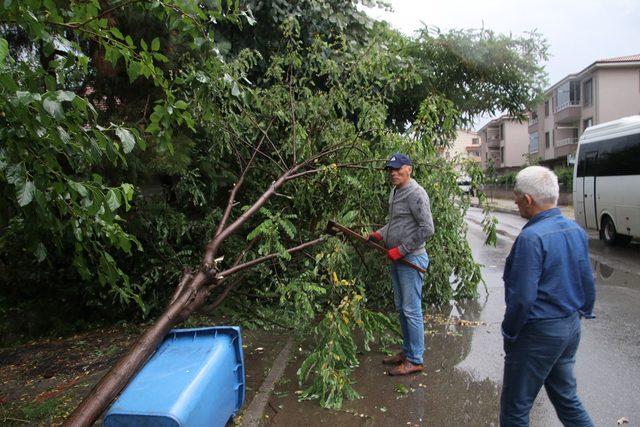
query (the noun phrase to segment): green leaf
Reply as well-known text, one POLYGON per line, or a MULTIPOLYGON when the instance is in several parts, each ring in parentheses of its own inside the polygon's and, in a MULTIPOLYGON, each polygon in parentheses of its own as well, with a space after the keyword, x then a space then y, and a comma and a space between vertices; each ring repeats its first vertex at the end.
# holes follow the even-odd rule
POLYGON ((5 172, 6 179, 8 183, 16 185, 20 182, 24 180, 24 169, 21 163, 19 164, 10 164, 6 169, 6 174, 5 172))
POLYGON ((140 42, 141 46, 144 51, 148 51, 148 46, 144 39, 141 39, 140 42))
POLYGON ((117 192, 113 190, 109 190, 107 196, 107 204, 110 210, 113 211, 117 210, 120 206, 120 202, 118 192, 117 192))
POLYGON ((231 94, 236 97, 239 97, 241 93, 238 86, 236 82, 234 82, 232 89, 231 94))
POLYGON ((115 132, 121 141, 123 146, 124 153, 128 153, 132 151, 135 146, 135 139, 132 133, 127 129, 121 127, 117 127, 115 132))
POLYGON ((43 101, 43 108, 53 117, 57 120, 62 120, 64 117, 64 112, 62 106, 58 101, 48 98, 43 101))
POLYGON ((137 79, 140 75, 141 71, 141 65, 139 62, 131 61, 128 66, 127 71, 130 83, 131 83, 137 79))
POLYGON ((34 101, 39 101, 42 99, 41 98, 40 94, 28 92, 29 91, 16 91, 16 105, 21 106, 27 105, 28 104, 34 101))
POLYGON ((4 66, 4 62, 8 54, 8 43, 5 39, 0 37, 0 64, 1 62, 4 66))
POLYGON ((175 108, 178 109, 184 109, 188 108, 188 104, 184 101, 182 100, 178 100, 174 105, 175 108))
POLYGON ((57 91, 57 100, 62 102, 63 101, 72 101, 76 98, 76 94, 74 92, 70 91, 57 91))
POLYGON ((151 44, 151 50, 154 51, 158 51, 160 47, 160 42, 158 37, 154 38, 151 44))
POLYGON ((125 207, 127 211, 131 208, 129 203, 132 199, 133 197, 134 189, 133 185, 132 185, 128 183, 123 183, 121 186, 122 189, 123 199, 125 203, 125 207))
POLYGON ((38 262, 41 262, 45 260, 47 255, 47 251, 45 246, 40 242, 36 248, 35 252, 34 250, 34 255, 35 255, 38 262))
POLYGON ((110 29, 111 33, 118 39, 123 41, 124 37, 123 35, 117 27, 113 27, 110 29))
POLYGON ((81 183, 69 180, 68 183, 69 186, 80 195, 80 196, 85 197, 87 196, 88 192, 85 186, 81 183))
POLYGON ((50 91, 54 91, 55 90, 57 85, 57 81, 56 78, 50 75, 46 75, 48 76, 45 76, 45 85, 46 89, 50 91))
POLYGON ((23 207, 29 204, 33 199, 35 192, 35 186, 33 182, 29 181, 25 181, 22 186, 18 190, 17 196, 19 205, 23 207))

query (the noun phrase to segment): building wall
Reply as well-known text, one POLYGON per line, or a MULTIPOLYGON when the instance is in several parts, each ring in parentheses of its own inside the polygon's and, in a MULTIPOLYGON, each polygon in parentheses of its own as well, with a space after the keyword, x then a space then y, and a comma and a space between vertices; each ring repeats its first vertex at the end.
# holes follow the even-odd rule
POLYGON ((602 123, 631 115, 640 114, 640 70, 637 68, 630 68, 626 69, 602 69, 597 71, 598 79, 596 105, 598 112, 598 118, 597 123, 594 119, 594 124, 598 123, 602 123))
POLYGON ((581 80, 581 88, 582 92, 581 95, 582 101, 581 120, 579 133, 580 135, 585 131, 584 121, 591 118, 594 125, 599 123, 597 113, 596 105, 599 101, 598 87, 599 69, 594 73, 590 73, 584 76, 581 80), (590 79, 592 79, 593 93, 593 100, 591 106, 584 106, 584 84, 590 79))
POLYGON ((504 140, 500 142, 504 149, 504 158, 501 167, 518 167, 524 165, 526 161, 525 155, 528 153, 529 139, 528 126, 527 122, 520 122, 513 120, 504 120, 504 140))
POLYGON ((488 146, 488 138, 489 138, 496 134, 495 124, 495 120, 491 122, 493 127, 489 131, 488 125, 482 128, 479 133, 480 137, 481 149, 481 165, 482 169, 486 169, 489 165, 489 163, 492 163, 494 168, 500 167, 499 162, 499 150, 493 149, 495 148, 489 149, 488 146))
POLYGON ((448 158, 452 158, 456 156, 460 156, 466 158, 468 155, 466 148, 467 146, 471 146, 474 138, 479 138, 478 133, 470 130, 459 129, 457 131, 457 135, 451 147, 446 150, 445 154, 448 158))
POLYGON ((547 91, 543 100, 533 111, 537 112, 538 123, 531 124, 528 128, 528 134, 538 133, 539 143, 539 152, 532 157, 552 163, 565 162, 575 154, 577 144, 557 145, 567 138, 580 137, 585 129, 585 122, 590 118, 593 125, 640 113, 640 68, 636 63, 631 65, 609 64, 600 65, 593 69, 582 72, 577 75, 571 75, 559 82, 547 91), (561 83, 567 79, 580 82, 580 104, 576 120, 566 120, 573 114, 564 108, 561 112, 553 112, 557 103, 556 92, 561 83), (592 82, 592 105, 584 106, 585 95, 584 85, 590 78, 592 82), (550 134, 550 148, 545 147, 545 132, 550 134), (549 100, 549 115, 545 116, 544 101, 549 100), (572 134, 572 128, 577 130, 577 135, 572 134))
POLYGON ((528 154, 529 138, 528 131, 529 127, 526 121, 521 122, 511 119, 507 116, 503 116, 493 120, 483 127, 479 132, 481 143, 481 163, 483 170, 488 167, 488 159, 491 160, 495 169, 520 167, 526 162, 525 154, 528 154), (500 129, 502 125, 504 134, 500 134, 500 129), (499 158, 501 150, 503 153, 503 159, 499 158))
MULTIPOLYGON (((554 116, 554 109, 556 102, 554 95, 548 96, 549 102, 549 115, 544 118, 544 122, 541 131, 539 135, 541 159, 545 160, 554 158, 555 154, 554 144, 555 138, 554 131, 555 127, 554 116), (550 144, 549 148, 545 148, 545 133, 549 131, 550 139, 550 144)), ((544 116, 544 103, 541 107, 542 116, 544 116)))

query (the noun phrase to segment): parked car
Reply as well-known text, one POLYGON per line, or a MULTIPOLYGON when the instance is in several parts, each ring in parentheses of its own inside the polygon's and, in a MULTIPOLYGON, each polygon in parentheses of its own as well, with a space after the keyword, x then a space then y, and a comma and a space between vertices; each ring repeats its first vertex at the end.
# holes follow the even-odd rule
POLYGON ((467 176, 462 176, 457 179, 457 184, 460 190, 465 194, 472 194, 472 192, 471 179, 467 176))

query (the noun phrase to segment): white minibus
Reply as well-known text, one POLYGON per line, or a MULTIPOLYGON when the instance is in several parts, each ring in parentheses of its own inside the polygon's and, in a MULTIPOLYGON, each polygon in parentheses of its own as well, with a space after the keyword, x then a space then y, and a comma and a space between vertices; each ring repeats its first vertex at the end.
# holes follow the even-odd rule
POLYGON ((640 114, 589 127, 584 132, 579 141, 573 175, 573 199, 575 219, 583 228, 598 230, 600 238, 610 245, 627 243, 633 238, 640 239, 640 114))

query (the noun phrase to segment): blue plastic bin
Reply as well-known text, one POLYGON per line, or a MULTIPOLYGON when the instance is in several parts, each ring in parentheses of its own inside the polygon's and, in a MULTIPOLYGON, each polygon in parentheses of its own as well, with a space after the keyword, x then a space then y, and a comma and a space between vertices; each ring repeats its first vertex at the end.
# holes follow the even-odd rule
POLYGON ((201 328, 172 330, 166 337, 156 352, 125 389, 108 411, 103 421, 106 427, 134 426, 187 426, 191 427, 206 426, 224 426, 231 417, 236 414, 244 402, 245 392, 244 367, 240 327, 221 326, 201 328))

